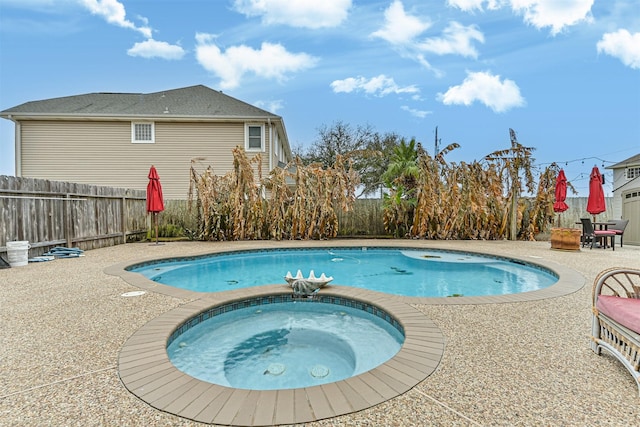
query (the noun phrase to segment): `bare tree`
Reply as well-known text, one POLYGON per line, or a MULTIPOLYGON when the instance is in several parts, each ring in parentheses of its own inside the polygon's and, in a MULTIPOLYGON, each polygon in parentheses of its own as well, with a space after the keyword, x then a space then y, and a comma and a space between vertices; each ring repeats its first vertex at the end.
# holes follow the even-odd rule
POLYGON ((396 133, 389 133, 382 135, 374 131, 371 125, 353 127, 341 121, 337 121, 330 126, 324 125, 318 129, 318 138, 307 151, 300 155, 305 165, 317 163, 326 169, 335 165, 338 156, 342 156, 350 160, 353 168, 360 176, 361 183, 357 197, 378 192, 382 185, 382 174, 387 170, 392 152, 399 142, 400 138, 396 133))

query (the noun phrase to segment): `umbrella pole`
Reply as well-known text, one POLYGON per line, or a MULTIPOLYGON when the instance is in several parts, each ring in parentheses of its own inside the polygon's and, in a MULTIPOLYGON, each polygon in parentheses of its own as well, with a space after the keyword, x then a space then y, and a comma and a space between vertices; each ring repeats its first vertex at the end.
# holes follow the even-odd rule
POLYGON ((158 223, 157 212, 154 212, 155 226, 156 246, 158 243, 158 223))

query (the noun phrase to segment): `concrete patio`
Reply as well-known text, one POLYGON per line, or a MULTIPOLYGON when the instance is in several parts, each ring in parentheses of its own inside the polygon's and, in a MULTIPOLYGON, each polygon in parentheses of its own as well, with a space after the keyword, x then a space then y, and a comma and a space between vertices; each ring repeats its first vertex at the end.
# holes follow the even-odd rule
POLYGON ((118 375, 118 356, 127 339, 149 321, 173 309, 194 302, 193 295, 168 295, 151 290, 139 297, 122 297, 124 293, 139 289, 119 277, 106 274, 105 270, 118 264, 165 257, 201 254, 216 251, 287 246, 386 245, 466 250, 518 257, 575 270, 585 286, 570 294, 540 299, 487 304, 411 303, 441 329, 445 343, 444 356, 432 375, 404 394, 363 411, 306 424, 312 426, 520 425, 525 426, 550 425, 637 425, 640 421, 638 389, 626 369, 610 355, 597 356, 588 347, 591 328, 591 285, 599 271, 614 266, 640 268, 640 247, 625 246, 614 251, 598 249, 569 252, 551 250, 549 242, 380 240, 339 240, 316 242, 174 242, 156 246, 145 243, 130 244, 85 252, 85 257, 61 259, 0 271, 0 426, 193 426, 202 424, 156 410, 129 392, 123 385, 118 375))

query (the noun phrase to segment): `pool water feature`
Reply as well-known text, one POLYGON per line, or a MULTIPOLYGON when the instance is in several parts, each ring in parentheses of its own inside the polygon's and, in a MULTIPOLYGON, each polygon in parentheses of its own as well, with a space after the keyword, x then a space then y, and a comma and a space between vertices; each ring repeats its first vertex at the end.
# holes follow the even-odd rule
MULTIPOLYGON (((263 303, 264 299, 255 299, 244 304, 248 307, 231 309, 225 306, 202 316, 200 322, 188 321, 171 336, 167 349, 170 360, 180 370, 198 379, 223 386, 255 390, 270 390, 299 388, 339 381, 368 371, 392 358, 400 349, 404 340, 403 328, 389 314, 369 304, 342 299, 329 298, 325 300, 263 303)), ((285 296, 280 301, 287 301, 291 296, 285 296)))
POLYGON ((306 276, 312 269, 317 274, 324 273, 334 277, 332 284, 352 286, 392 294, 415 297, 483 296, 513 294, 543 289, 556 283, 559 277, 550 270, 535 264, 509 258, 454 251, 436 250, 357 247, 353 248, 300 249, 287 249, 233 252, 194 257, 147 262, 130 266, 127 270, 139 273, 156 282, 183 289, 201 292, 216 292, 284 282, 283 276, 289 271, 294 272, 301 270, 306 276))

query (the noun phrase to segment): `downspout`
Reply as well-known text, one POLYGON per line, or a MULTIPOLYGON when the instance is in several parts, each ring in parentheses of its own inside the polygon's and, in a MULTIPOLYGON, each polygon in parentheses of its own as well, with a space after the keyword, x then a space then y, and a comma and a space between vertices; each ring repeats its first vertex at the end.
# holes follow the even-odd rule
POLYGON ((269 174, 273 169, 273 157, 274 153, 273 148, 274 147, 273 140, 273 132, 269 116, 267 119, 268 120, 269 136, 269 174))
POLYGON ((21 125, 19 121, 15 121, 10 115, 9 117, 14 123, 14 128, 15 136, 14 134, 15 148, 15 177, 22 177, 21 148, 21 125))

